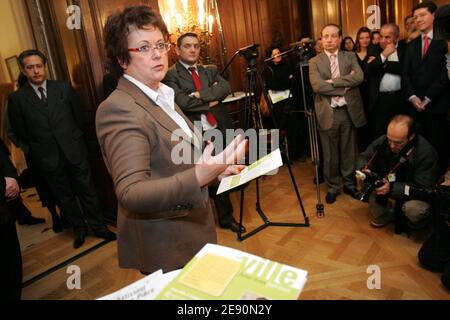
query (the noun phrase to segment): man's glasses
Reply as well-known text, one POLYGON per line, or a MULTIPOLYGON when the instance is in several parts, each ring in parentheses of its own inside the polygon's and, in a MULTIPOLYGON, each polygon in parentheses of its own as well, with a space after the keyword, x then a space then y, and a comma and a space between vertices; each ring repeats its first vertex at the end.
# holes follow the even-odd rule
POLYGON ((138 48, 128 48, 128 51, 131 52, 137 52, 143 54, 149 54, 155 52, 153 51, 157 51, 161 54, 168 52, 170 48, 170 43, 167 43, 161 42, 152 47, 148 45, 145 45, 138 48))

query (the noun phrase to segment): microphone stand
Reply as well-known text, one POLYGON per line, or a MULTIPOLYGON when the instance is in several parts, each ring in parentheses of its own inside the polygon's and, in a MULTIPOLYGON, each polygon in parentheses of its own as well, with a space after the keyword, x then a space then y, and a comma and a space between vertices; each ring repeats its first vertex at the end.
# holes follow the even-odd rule
POLYGON ((269 58, 265 59, 264 62, 265 63, 269 62, 278 57, 282 57, 298 49, 295 47, 293 48, 292 48, 286 51, 269 58))

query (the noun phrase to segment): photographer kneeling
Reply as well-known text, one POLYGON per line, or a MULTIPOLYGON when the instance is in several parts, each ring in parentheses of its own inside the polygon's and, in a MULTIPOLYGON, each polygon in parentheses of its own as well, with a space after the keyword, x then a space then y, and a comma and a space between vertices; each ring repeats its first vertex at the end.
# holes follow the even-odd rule
POLYGON ((415 124, 411 117, 404 115, 397 115, 389 123, 387 133, 374 141, 364 153, 360 154, 356 167, 362 169, 358 172, 356 177, 365 178, 362 201, 368 201, 372 217, 371 226, 376 227, 382 227, 395 220, 396 224, 396 233, 400 233, 405 230, 406 225, 411 229, 420 229, 426 225, 431 214, 430 206, 428 202, 415 199, 405 194, 405 186, 412 185, 423 187, 430 187, 436 184, 438 172, 436 150, 421 136, 416 134, 415 124))

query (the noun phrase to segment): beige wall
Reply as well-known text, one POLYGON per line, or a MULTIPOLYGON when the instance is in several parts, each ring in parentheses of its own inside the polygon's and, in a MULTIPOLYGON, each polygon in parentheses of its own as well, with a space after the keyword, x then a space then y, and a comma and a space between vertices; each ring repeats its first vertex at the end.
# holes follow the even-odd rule
POLYGON ((0 0, 0 62, 0 82, 12 82, 6 67, 5 61, 4 59, 14 55, 19 55, 21 51, 34 47, 34 40, 32 35, 31 28, 28 21, 25 4, 23 0, 0 0))

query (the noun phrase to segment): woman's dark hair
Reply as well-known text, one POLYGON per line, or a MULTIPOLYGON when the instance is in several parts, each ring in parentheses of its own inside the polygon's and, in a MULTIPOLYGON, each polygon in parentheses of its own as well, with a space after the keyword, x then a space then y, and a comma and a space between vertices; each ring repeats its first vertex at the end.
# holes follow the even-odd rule
POLYGON ((375 34, 376 34, 380 35, 380 31, 379 30, 375 30, 371 32, 371 42, 373 39, 375 34))
POLYGON ((346 51, 348 50, 345 48, 345 44, 346 40, 351 40, 351 41, 353 44, 353 52, 355 48, 355 43, 353 39, 351 38, 353 37, 347 36, 342 40, 341 45, 341 50, 346 51))
POLYGON ((278 49, 281 53, 282 52, 281 47, 277 44, 273 44, 269 46, 266 50, 266 59, 271 58, 272 54, 272 52, 274 49, 278 49))
POLYGON ((107 69, 116 76, 119 77, 123 75, 123 70, 119 63, 129 64, 131 58, 128 49, 128 36, 130 32, 130 28, 134 27, 138 29, 143 29, 147 26, 153 26, 161 31, 165 39, 168 39, 169 34, 166 26, 160 14, 152 10, 149 6, 131 6, 127 7, 122 11, 117 12, 108 17, 107 21, 104 28, 105 49, 107 58, 107 69))
POLYGON ((24 68, 24 62, 25 58, 32 56, 39 56, 42 60, 44 65, 46 64, 47 60, 46 56, 40 51, 35 49, 30 49, 32 50, 27 50, 22 52, 19 56, 19 62, 22 68, 24 68))
POLYGON ((371 30, 369 28, 365 27, 361 27, 358 31, 356 36, 355 45, 355 52, 359 52, 361 50, 359 40, 359 38, 362 33, 367 33, 369 34, 369 38, 371 38, 371 30))

